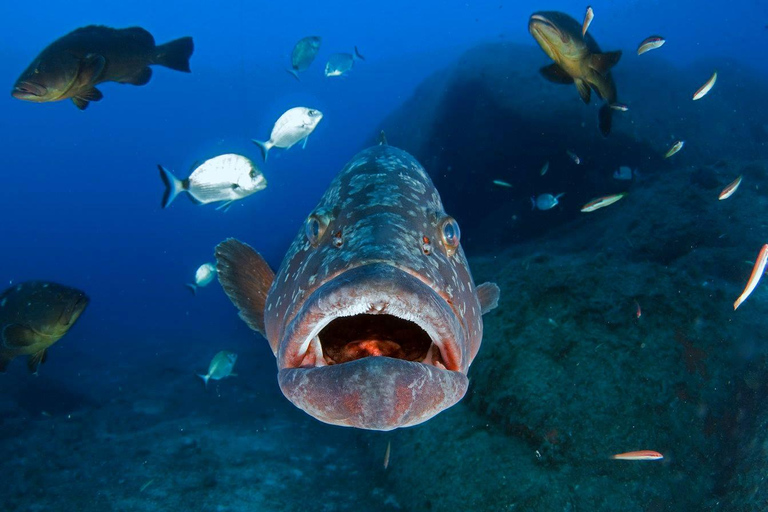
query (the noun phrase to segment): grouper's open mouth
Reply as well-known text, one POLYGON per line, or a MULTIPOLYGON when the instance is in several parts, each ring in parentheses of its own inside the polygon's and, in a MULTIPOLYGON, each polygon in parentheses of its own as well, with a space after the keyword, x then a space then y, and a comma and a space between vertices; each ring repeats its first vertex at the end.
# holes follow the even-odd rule
POLYGON ((448 302, 418 277, 385 263, 372 263, 348 270, 314 291, 288 325, 278 350, 279 383, 283 392, 295 405, 324 422, 367 429, 384 430, 419 424, 460 400, 467 390, 466 341, 462 321, 448 302))

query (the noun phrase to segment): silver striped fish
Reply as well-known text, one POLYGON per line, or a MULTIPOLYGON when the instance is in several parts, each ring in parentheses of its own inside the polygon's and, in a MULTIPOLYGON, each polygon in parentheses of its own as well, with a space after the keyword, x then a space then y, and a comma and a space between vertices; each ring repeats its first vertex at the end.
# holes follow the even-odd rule
POLYGON ((287 252, 276 276, 258 253, 235 238, 224 241, 215 249, 220 282, 247 324, 265 336, 277 358, 279 386, 291 402, 318 420, 331 424, 379 431, 420 424, 459 401, 468 389, 467 370, 479 350, 483 332, 482 315, 498 305, 499 288, 491 282, 475 287, 460 241, 459 224, 445 212, 439 195, 424 168, 408 153, 382 143, 357 154, 331 183, 315 210, 310 214, 287 252))

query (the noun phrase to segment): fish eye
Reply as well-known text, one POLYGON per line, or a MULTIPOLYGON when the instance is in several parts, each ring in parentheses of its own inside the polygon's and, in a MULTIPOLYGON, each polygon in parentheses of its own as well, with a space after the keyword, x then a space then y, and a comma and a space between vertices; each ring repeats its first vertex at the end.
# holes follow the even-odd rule
POLYGON ((312 109, 308 111, 308 115, 311 117, 314 117, 318 115, 318 111, 313 109, 312 109))
POLYGON ((305 226, 305 233, 309 242, 313 247, 317 247, 327 228, 328 224, 328 219, 324 214, 312 213, 307 219, 305 226))
POLYGON ((254 179, 256 177, 256 173, 255 169, 252 169, 249 173, 250 178, 254 179))
POLYGON ((452 217, 448 216, 442 221, 440 231, 441 237, 449 256, 454 254, 458 248, 460 243, 460 230, 457 222, 452 217))

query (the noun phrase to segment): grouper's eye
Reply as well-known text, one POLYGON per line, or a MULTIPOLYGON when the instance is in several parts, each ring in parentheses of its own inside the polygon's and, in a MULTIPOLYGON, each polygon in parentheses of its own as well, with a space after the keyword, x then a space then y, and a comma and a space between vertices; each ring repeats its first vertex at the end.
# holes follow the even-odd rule
POLYGON ((448 216, 441 223, 440 233, 447 252, 449 256, 453 255, 458 248, 460 243, 460 230, 457 222, 452 217, 448 216))
POLYGON ((308 218, 305 224, 305 232, 308 240, 313 247, 317 247, 327 228, 328 224, 328 217, 320 213, 313 213, 308 218))

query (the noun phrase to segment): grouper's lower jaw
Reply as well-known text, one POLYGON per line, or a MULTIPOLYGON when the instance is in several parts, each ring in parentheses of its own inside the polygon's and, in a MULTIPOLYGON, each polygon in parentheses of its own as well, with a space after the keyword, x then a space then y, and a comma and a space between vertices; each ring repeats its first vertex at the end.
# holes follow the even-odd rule
POLYGON ((334 425, 385 431, 397 428, 418 425, 458 402, 467 391, 468 377, 460 372, 439 369, 435 366, 385 357, 367 357, 342 364, 309 368, 280 369, 278 376, 279 384, 284 395, 295 405, 320 421, 334 425))
POLYGON ((324 422, 367 429, 385 430, 418 424, 457 402, 466 392, 470 358, 465 325, 450 303, 416 273, 382 262, 370 262, 345 271, 317 288, 306 300, 286 327, 278 347, 279 382, 284 394, 297 406, 324 422))

